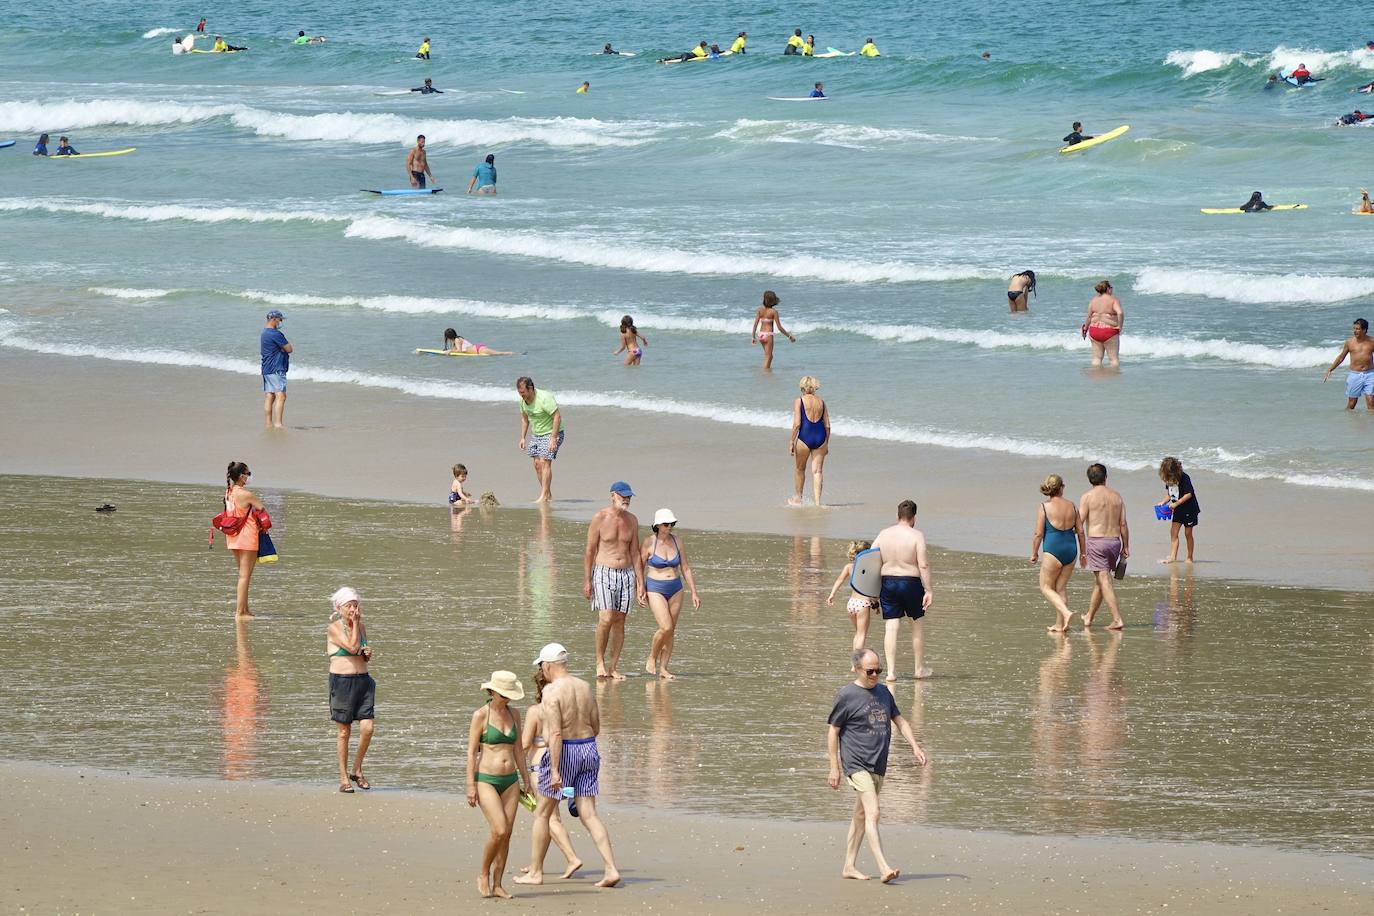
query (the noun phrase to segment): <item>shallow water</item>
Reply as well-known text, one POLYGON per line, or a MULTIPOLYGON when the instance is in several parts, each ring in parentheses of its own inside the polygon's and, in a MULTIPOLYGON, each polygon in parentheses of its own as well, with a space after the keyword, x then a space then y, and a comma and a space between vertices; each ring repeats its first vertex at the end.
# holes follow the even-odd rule
MULTIPOLYGON (((483 698, 476 688, 494 668, 512 668, 529 684, 529 661, 547 640, 565 641, 583 675, 592 669, 592 617, 580 595, 583 527, 524 510, 465 513, 265 491, 282 563, 257 570, 252 595, 258 619, 237 628, 231 620, 233 576, 223 545, 204 549, 217 490, 149 483, 0 476, 0 530, 0 616, 12 647, 0 703, 12 712, 4 757, 175 774, 333 783, 333 728, 327 717, 324 639, 329 593, 345 582, 359 589, 377 656, 378 728, 367 771, 378 786, 462 791, 466 719, 483 698), (110 517, 90 511, 105 500, 119 507, 110 517)), ((904 822, 1060 834, 1102 834, 1296 847, 1374 855, 1374 793, 1369 780, 1374 629, 1369 595, 1232 585, 1214 580, 1127 580, 1121 591, 1126 633, 1051 638, 1042 629, 1051 618, 1023 562, 937 552, 934 559, 938 603, 926 629, 931 681, 900 680, 895 696, 933 760, 922 770, 896 745, 884 798, 888 816, 904 822)), ((609 803, 799 819, 843 819, 851 798, 825 788, 825 718, 835 691, 846 682, 851 632, 843 609, 822 602, 843 560, 842 544, 815 539, 704 533, 683 529, 705 604, 683 614, 671 685, 641 677, 597 688, 603 715, 603 789, 609 803)), ((637 670, 653 630, 648 612, 631 613, 623 669, 637 670)), ((1089 586, 1081 573, 1071 586, 1071 604, 1081 609, 1089 586)))

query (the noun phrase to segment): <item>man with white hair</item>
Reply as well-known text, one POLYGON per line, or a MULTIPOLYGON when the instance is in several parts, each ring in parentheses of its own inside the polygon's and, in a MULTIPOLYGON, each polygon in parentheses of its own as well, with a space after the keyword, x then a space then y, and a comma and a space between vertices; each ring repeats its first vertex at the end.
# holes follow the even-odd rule
POLYGON ((838 692, 830 715, 827 745, 830 762, 828 783, 832 789, 839 789, 842 777, 857 794, 854 814, 850 824, 842 877, 867 881, 870 877, 857 868, 857 857, 861 843, 866 838, 883 883, 891 883, 901 872, 889 864, 882 851, 879 833, 879 797, 887 769, 892 727, 896 728, 909 743, 918 763, 924 765, 928 759, 916 740, 910 725, 901 715, 890 689, 878 682, 882 671, 877 653, 866 648, 852 653, 852 666, 857 678, 838 692))
POLYGON ((534 664, 548 680, 540 707, 548 750, 546 763, 538 773, 539 796, 533 830, 532 861, 526 873, 514 879, 517 884, 543 884, 543 867, 550 840, 550 820, 567 786, 573 789, 575 808, 570 804, 570 812, 579 817, 587 829, 604 861, 604 877, 594 885, 607 889, 620 884, 621 877, 615 864, 609 835, 597 811, 600 758, 596 740, 600 729, 599 707, 589 684, 567 671, 567 650, 559 643, 550 643, 541 650, 534 664))

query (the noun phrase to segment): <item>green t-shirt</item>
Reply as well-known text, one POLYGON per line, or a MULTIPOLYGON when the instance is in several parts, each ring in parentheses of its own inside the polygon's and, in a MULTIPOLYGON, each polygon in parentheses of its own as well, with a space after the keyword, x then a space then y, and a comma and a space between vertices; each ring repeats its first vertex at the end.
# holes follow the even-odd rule
POLYGON ((303 45, 308 44, 310 40, 309 36, 298 36, 293 43, 297 45, 303 45))
POLYGON ((527 403, 521 396, 520 401, 520 409, 523 415, 529 418, 530 431, 536 436, 547 436, 552 432, 553 424, 552 415, 559 409, 555 399, 551 393, 542 389, 537 389, 533 403, 527 403))

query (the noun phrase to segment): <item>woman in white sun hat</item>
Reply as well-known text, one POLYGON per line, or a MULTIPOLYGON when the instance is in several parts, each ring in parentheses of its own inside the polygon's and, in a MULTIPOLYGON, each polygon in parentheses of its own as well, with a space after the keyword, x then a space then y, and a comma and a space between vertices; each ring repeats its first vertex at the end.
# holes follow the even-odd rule
POLYGON ((700 609, 700 601, 695 582, 681 539, 672 532, 678 521, 670 509, 663 508, 655 513, 652 528, 654 536, 643 544, 645 583, 650 608, 656 619, 658 628, 654 636, 645 668, 649 674, 668 680, 675 678, 668 668, 674 645, 676 629, 683 601, 683 586, 690 590, 693 608, 700 609))
POLYGON ((480 807, 489 824, 490 832, 483 849, 482 867, 477 886, 482 897, 511 897, 502 885, 520 794, 528 791, 531 784, 521 743, 520 717, 509 702, 524 698, 523 687, 516 675, 508 671, 495 671, 481 687, 490 699, 473 713, 470 725, 467 756, 467 801, 470 806, 480 807))

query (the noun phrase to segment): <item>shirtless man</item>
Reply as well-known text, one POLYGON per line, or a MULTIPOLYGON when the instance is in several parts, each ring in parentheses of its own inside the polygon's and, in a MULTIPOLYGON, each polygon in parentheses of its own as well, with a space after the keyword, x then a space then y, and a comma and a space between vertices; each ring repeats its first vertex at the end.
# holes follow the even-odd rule
POLYGON ((406 162, 406 167, 410 174, 410 187, 422 189, 426 188, 426 175, 431 180, 436 180, 429 167, 425 150, 426 137, 422 134, 417 136, 416 144, 408 154, 406 162))
POLYGON ((931 575, 924 534, 914 527, 918 507, 913 500, 904 500, 897 506, 897 523, 884 529, 873 539, 872 546, 880 551, 882 581, 879 599, 885 626, 884 651, 888 682, 896 682, 896 646, 902 617, 912 619, 912 648, 916 679, 928 678, 932 672, 923 663, 923 618, 932 601, 931 575))
POLYGON ((781 302, 775 293, 770 290, 764 292, 761 304, 757 310, 751 333, 751 345, 759 344, 763 347, 764 355, 763 369, 770 370, 773 355, 775 331, 787 337, 793 343, 796 338, 782 327, 776 306, 781 302))
POLYGON ((546 766, 540 768, 538 782, 539 796, 533 829, 533 859, 525 874, 513 879, 517 884, 538 885, 543 883, 543 866, 550 842, 550 820, 559 803, 564 785, 574 787, 577 815, 587 829, 604 861, 604 876, 594 886, 608 888, 617 886, 622 879, 614 862, 609 835, 596 809, 600 760, 596 741, 600 728, 599 707, 588 683, 570 674, 566 667, 567 651, 561 644, 551 643, 542 649, 534 664, 548 679, 541 705, 541 716, 548 748, 546 766))
POLYGON ((596 647, 597 677, 623 681, 626 677, 616 670, 623 646, 625 621, 631 607, 632 596, 642 606, 647 606, 647 593, 643 585, 644 573, 637 517, 627 510, 634 495, 628 483, 619 480, 610 487, 610 505, 598 511, 590 522, 584 559, 584 596, 591 601, 591 607, 598 615, 595 641, 596 647), (610 652, 609 666, 606 660, 608 645, 610 652))
POLYGON ((1364 395, 1367 411, 1374 411, 1374 339, 1368 335, 1368 320, 1358 317, 1353 323, 1353 336, 1346 341, 1338 356, 1325 373, 1323 383, 1327 380, 1335 369, 1349 356, 1350 365, 1347 377, 1346 392, 1348 400, 1347 410, 1355 410, 1360 395, 1364 395))
POLYGON ((1113 616, 1109 629, 1120 630, 1124 628, 1113 584, 1113 574, 1118 562, 1129 557, 1129 533, 1124 502, 1120 494, 1106 485, 1107 469, 1101 463, 1094 463, 1086 470, 1091 489, 1080 498, 1079 516, 1086 539, 1086 549, 1080 555, 1080 565, 1094 574, 1094 585, 1087 612, 1082 615, 1085 628, 1090 628, 1104 597, 1113 616))

